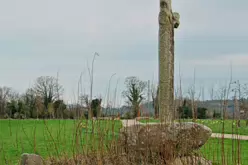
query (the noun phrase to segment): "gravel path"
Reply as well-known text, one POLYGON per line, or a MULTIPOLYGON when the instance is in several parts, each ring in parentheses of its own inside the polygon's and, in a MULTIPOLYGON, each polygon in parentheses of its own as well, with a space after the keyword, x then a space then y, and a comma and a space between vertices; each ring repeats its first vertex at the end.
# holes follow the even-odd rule
MULTIPOLYGON (((243 135, 229 134, 224 134, 224 138, 227 139, 235 139, 244 140, 248 140, 248 136, 243 135)), ((141 122, 134 120, 136 119, 131 119, 129 120, 122 120, 122 123, 124 127, 135 125, 139 124, 144 125, 146 124, 142 123, 139 123, 141 122)), ((222 138, 222 134, 220 133, 212 133, 211 137, 216 138, 222 138)), ((158 124, 156 123, 147 123, 150 124, 158 124)))
MULTIPOLYGON (((248 140, 248 136, 242 135, 232 134, 234 135, 230 134, 224 134, 224 138, 227 139, 235 139, 244 140, 248 140)), ((216 138, 222 138, 222 134, 220 133, 212 133, 211 137, 216 138)))
POLYGON ((140 124, 142 124, 134 119, 129 119, 131 120, 121 120, 124 127, 135 125, 140 124))

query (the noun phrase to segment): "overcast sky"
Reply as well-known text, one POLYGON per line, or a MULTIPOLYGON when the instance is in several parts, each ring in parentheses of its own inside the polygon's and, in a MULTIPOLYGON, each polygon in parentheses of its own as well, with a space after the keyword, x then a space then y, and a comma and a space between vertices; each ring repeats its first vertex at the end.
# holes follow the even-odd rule
MULTIPOLYGON (((83 73, 83 85, 87 94, 89 87, 89 79, 87 69, 87 61, 91 62, 95 51, 101 55, 95 59, 94 86, 93 96, 105 95, 109 79, 112 74, 116 73, 111 82, 111 91, 113 91, 118 78, 120 79, 118 87, 119 94, 124 88, 124 79, 128 76, 137 76, 141 79, 157 82, 158 76, 158 22, 159 0, 79 0, 10 0, 6 1, 2 0, 0 4, 0 86, 9 86, 20 92, 24 92, 26 88, 31 87, 38 76, 56 76, 56 72, 59 71, 60 77, 60 82, 65 88, 64 96, 65 100, 74 100, 73 95, 77 90, 77 82, 82 71, 83 73)), ((209 87, 217 83, 222 83, 230 78, 230 62, 233 67, 233 78, 246 82, 248 66, 248 35, 247 30, 248 0, 207 0, 173 0, 173 10, 180 13, 180 27, 175 31, 176 81, 178 80, 178 70, 180 62, 184 90, 193 82, 193 71, 196 70, 196 81, 199 86, 209 87)))

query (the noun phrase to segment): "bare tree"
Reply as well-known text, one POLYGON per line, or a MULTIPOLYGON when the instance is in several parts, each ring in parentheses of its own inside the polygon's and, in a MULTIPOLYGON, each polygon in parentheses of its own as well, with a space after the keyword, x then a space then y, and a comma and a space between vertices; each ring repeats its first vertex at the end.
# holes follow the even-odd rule
MULTIPOLYGON (((89 101, 89 96, 87 95, 81 95, 80 98, 81 101, 85 106, 88 111, 89 114, 91 112, 89 111, 91 108, 90 99, 89 101)), ((88 118, 89 120, 89 116, 88 114, 88 118)), ((90 117, 93 117, 93 113, 92 116, 90 117)))
POLYGON ((242 96, 243 93, 241 93, 241 83, 240 85, 239 80, 235 81, 232 83, 235 84, 235 87, 231 90, 234 91, 234 110, 233 114, 234 112, 234 117, 237 121, 237 126, 240 127, 240 105, 241 105, 240 103, 242 96))
POLYGON ((193 121, 195 121, 197 117, 195 103, 195 94, 196 96, 195 83, 196 78, 195 67, 194 69, 194 80, 193 84, 189 89, 189 91, 188 91, 191 102, 191 106, 192 114, 193 121))
POLYGON ((45 110, 48 110, 48 107, 49 103, 53 103, 57 98, 59 95, 63 93, 63 87, 60 85, 58 83, 56 78, 49 76, 40 76, 42 77, 38 77, 35 84, 34 89, 36 93, 42 100, 42 102, 44 105, 45 110))
POLYGON ((27 89, 25 93, 22 95, 22 99, 25 105, 27 106, 31 117, 35 117, 34 114, 35 114, 36 106, 36 97, 35 92, 32 88, 28 88, 30 89, 27 89))
POLYGON ((246 120, 246 126, 248 126, 248 96, 247 98, 248 94, 248 86, 246 83, 244 86, 243 84, 243 89, 241 89, 245 92, 244 93, 242 101, 242 105, 241 103, 242 107, 242 109, 244 112, 244 117, 246 120))
POLYGON ((42 115, 44 111, 45 108, 43 102, 43 98, 39 97, 41 96, 36 96, 35 100, 36 114, 36 115, 37 120, 41 114, 42 115))
POLYGON ((154 87, 153 86, 151 93, 152 91, 152 99, 154 111, 155 118, 158 118, 159 116, 159 105, 158 98, 159 94, 158 96, 159 92, 159 86, 156 87, 158 88, 154 87))
POLYGON ((11 95, 11 90, 12 92, 11 88, 4 86, 5 87, 0 87, 0 116, 3 116, 6 112, 6 106, 7 102, 11 95))

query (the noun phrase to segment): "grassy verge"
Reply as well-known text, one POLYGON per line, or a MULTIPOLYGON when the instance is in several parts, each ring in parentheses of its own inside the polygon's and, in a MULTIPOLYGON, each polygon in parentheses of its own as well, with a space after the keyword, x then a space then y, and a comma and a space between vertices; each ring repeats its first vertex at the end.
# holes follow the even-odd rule
POLYGON ((103 120, 99 121, 75 120, 0 120, 0 164, 14 164, 19 160, 21 153, 35 153, 40 155, 45 158, 50 157, 59 157, 64 155, 71 156, 76 153, 83 152, 83 149, 93 150, 100 147, 99 140, 105 144, 109 142, 116 135, 118 135, 118 132, 121 127, 121 121, 107 121, 103 120))
POLYGON ((212 138, 210 139, 209 139, 207 143, 201 148, 201 152, 204 157, 209 160, 212 160, 215 165, 219 165, 223 164, 222 162, 222 158, 225 158, 223 159, 227 165, 231 165, 240 163, 241 164, 247 164, 248 160, 248 141, 241 141, 228 139, 224 139, 224 146, 222 149, 222 139, 212 138), (221 155, 223 155, 222 152, 224 149, 224 157, 221 155), (237 149, 240 148, 240 150, 237 149), (240 160, 240 162, 237 161, 240 160))
MULTIPOLYGON (((122 126, 121 121, 106 120, 90 121, 84 120, 78 121, 80 120, 0 120, 0 164, 16 164, 22 153, 35 153, 40 155, 45 158, 52 157, 60 158, 65 156, 72 157, 77 153, 84 153, 86 148, 90 151, 100 150, 102 149, 101 145, 106 145, 118 135, 119 130, 122 126)), ((213 161, 215 165, 221 165, 223 157, 226 164, 238 164, 238 159, 242 165, 248 162, 248 141, 241 141, 226 139, 222 143, 222 139, 211 138, 200 150, 200 154, 206 158, 213 161), (240 147, 240 150, 236 149, 240 147), (224 157, 222 151, 224 151, 224 157)))

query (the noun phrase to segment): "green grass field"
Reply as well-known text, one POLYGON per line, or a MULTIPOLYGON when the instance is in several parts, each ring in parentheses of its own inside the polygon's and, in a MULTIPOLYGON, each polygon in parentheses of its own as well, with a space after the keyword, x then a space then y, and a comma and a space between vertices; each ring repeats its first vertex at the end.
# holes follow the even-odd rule
POLYGON ((88 149, 97 148, 99 143, 98 142, 100 137, 106 141, 110 140, 113 136, 114 132, 118 132, 121 127, 121 121, 98 121, 93 124, 91 120, 86 125, 86 120, 83 120, 81 125, 79 126, 79 130, 83 130, 82 131, 81 141, 76 142, 76 133, 76 129, 80 121, 72 120, 7 120, 0 120, 0 164, 14 164, 19 160, 21 153, 36 153, 44 157, 44 158, 52 156, 58 157, 62 155, 67 155, 72 156, 78 146, 79 149, 86 148, 86 143, 88 148, 88 149), (95 133, 92 133, 93 128, 95 133))
MULTIPOLYGON (((225 120, 224 123, 224 133, 227 134, 233 134, 231 133, 242 135, 248 135, 248 127, 246 126, 246 122, 245 120, 241 120, 241 127, 239 128, 236 127, 236 121, 230 120, 225 120)), ((213 133, 222 133, 222 129, 223 121, 219 120, 218 120, 198 119, 196 122, 207 126, 212 129, 213 133)), ((141 123, 148 123, 146 122, 155 123, 159 123, 160 121, 156 119, 150 119, 148 120, 140 120, 141 123)), ((191 120, 181 120, 182 122, 189 121, 193 121, 191 120)))
MULTIPOLYGON (((225 162, 227 165, 231 165, 238 164, 238 155, 240 155, 240 164, 244 165, 248 164, 248 141, 239 141, 238 143, 238 140, 225 139, 224 142, 224 148, 225 162), (238 148, 240 148, 240 151, 238 151, 238 148), (240 154, 237 153, 240 152, 240 154)), ((214 164, 215 165, 222 165, 222 139, 214 138, 210 138, 207 143, 201 148, 201 152, 200 152, 206 159, 211 160, 214 164)))
MULTIPOLYGON (((58 157, 66 155, 71 156, 75 153, 77 148, 79 148, 79 152, 87 147, 89 150, 94 149, 99 149, 99 143, 102 139, 104 144, 106 144, 114 137, 117 137, 119 130, 122 126, 120 121, 109 121, 104 120, 96 121, 92 125, 92 121, 87 122, 86 120, 81 121, 83 124, 79 124, 79 120, 4 120, 0 120, 0 164, 8 164, 12 165, 17 163, 22 153, 35 153, 40 155, 45 158, 50 157, 58 157), (76 128, 82 131, 79 142, 76 142, 76 128)), ((208 159, 214 161, 216 165, 221 163, 221 139, 215 139, 211 138, 201 149, 201 154, 208 159)), ((224 139, 224 147, 227 163, 231 165, 232 159, 237 159, 237 155, 235 158, 235 153, 237 153, 237 140, 224 139)), ((240 141, 241 150, 240 159, 244 162, 248 162, 248 141, 240 141)))

